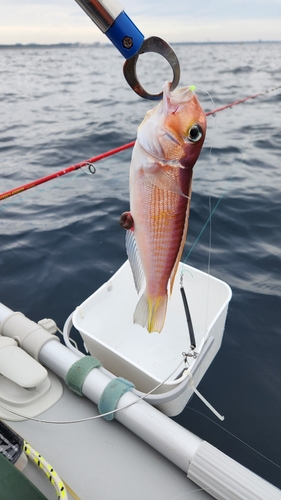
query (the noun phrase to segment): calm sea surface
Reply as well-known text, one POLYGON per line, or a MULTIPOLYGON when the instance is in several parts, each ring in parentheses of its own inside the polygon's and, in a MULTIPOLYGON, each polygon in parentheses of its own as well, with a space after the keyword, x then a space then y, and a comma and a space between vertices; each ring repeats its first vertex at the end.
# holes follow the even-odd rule
MULTIPOLYGON (((281 227, 281 89, 208 118, 209 129, 205 146, 195 169, 189 231, 184 254, 185 259, 213 209, 218 204, 211 220, 186 261, 207 272, 209 257, 211 274, 227 282, 233 290, 222 348, 199 387, 204 396, 226 417, 220 428, 211 421, 216 419, 195 396, 176 421, 281 488, 281 227), (221 428, 237 436, 238 440, 221 428)), ((126 84, 122 72, 123 59, 113 47, 34 47, 1 48, 0 60, 0 193, 134 140, 138 124, 152 104, 137 97, 126 84)), ((125 260, 124 232, 118 225, 119 215, 129 207, 128 175, 131 150, 96 163, 97 173, 91 176, 81 171, 60 178, 0 203, 0 301, 37 321, 45 317, 53 318, 61 329, 70 312, 113 274, 125 260)), ((175 45, 182 69, 181 85, 193 84, 206 111, 281 84, 281 44, 244 44, 175 45), (212 94, 213 103, 202 88, 212 94)), ((159 91, 165 80, 170 78, 169 68, 157 56, 140 59, 140 79, 151 91, 159 91)))

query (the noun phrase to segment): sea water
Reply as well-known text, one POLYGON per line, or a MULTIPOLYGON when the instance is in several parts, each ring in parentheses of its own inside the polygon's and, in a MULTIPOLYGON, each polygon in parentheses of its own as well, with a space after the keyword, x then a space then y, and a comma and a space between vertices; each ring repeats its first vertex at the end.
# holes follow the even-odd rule
MULTIPOLYGON (((280 89, 208 117, 207 139, 199 160, 195 166, 189 230, 183 256, 186 262, 227 282, 233 290, 222 348, 198 389, 225 418, 222 424, 195 396, 176 421, 281 488, 281 441, 280 420, 281 398, 281 120, 281 93, 280 89)), ((112 46, 29 46, 1 47, 0 54, 0 193, 134 140, 138 125, 153 104, 138 97, 128 86, 122 74, 123 59, 112 46)), ((131 149, 96 164, 96 175, 77 171, 0 202, 0 239, 1 243, 0 274, 0 301, 36 321, 46 317, 53 318, 61 329, 68 314, 115 272, 126 259, 124 233, 117 222, 120 214, 129 208, 129 169, 131 149)), ((198 97, 206 111, 280 85, 281 61, 279 43, 253 43, 249 44, 180 44, 174 46, 181 64, 181 85, 196 84, 198 97)), ((139 76, 144 86, 153 92, 159 92, 165 80, 171 78, 170 69, 159 57, 150 54, 139 59, 139 76)))

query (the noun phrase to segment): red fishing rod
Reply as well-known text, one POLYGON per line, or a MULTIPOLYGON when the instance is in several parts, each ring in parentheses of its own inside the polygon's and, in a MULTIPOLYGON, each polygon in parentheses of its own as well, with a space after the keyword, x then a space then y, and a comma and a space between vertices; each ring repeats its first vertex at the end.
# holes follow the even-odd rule
POLYGON ((51 180, 82 168, 82 167, 91 166, 95 162, 118 153, 134 146, 135 141, 133 141, 124 145, 109 151, 96 156, 92 158, 76 164, 69 167, 56 172, 47 176, 40 178, 36 180, 13 189, 0 194, 0 201, 27 190, 51 180))
MULTIPOLYGON (((90 165, 98 161, 133 147, 136 141, 133 141, 124 145, 109 151, 96 156, 88 160, 78 163, 67 168, 54 173, 23 185, 13 189, 0 194, 0 201, 32 188, 56 178, 90 165)), ((255 94, 233 102, 213 110, 206 113, 206 116, 214 115, 219 112, 245 102, 249 100, 254 99, 260 96, 281 88, 279 85, 278 87, 255 94)))

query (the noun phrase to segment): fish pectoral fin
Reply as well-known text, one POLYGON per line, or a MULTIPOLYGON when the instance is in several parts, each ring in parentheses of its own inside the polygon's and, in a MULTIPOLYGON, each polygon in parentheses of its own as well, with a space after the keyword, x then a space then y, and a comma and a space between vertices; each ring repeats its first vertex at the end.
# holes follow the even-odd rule
POLYGON ((156 186, 160 188, 180 195, 186 198, 190 198, 184 194, 178 181, 176 177, 172 175, 175 168, 182 168, 181 166, 169 165, 165 165, 160 162, 154 162, 152 166, 150 163, 147 167, 143 167, 143 172, 146 179, 151 183, 156 186))
POLYGON ((134 315, 134 323, 142 326, 146 328, 149 333, 154 332, 161 332, 163 328, 165 320, 167 307, 168 296, 167 292, 164 296, 150 297, 144 292, 140 298, 137 304, 134 315))
POLYGON ((126 249, 128 257, 131 267, 133 275, 135 287, 138 293, 139 293, 145 281, 145 277, 143 268, 138 250, 133 230, 126 230, 126 249))
POLYGON ((133 231, 134 225, 134 221, 132 216, 130 212, 127 211, 127 212, 122 213, 119 219, 119 223, 121 226, 123 228, 127 230, 132 229, 133 231))

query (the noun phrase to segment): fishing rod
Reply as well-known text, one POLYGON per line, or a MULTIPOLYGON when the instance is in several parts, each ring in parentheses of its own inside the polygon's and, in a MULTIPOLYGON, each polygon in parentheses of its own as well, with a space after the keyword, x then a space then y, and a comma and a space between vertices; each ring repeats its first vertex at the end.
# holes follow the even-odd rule
POLYGON ((63 169, 47 176, 38 179, 8 191, 0 194, 0 201, 1 201, 10 197, 37 186, 56 178, 60 177, 71 172, 78 170, 84 167, 93 167, 93 163, 113 155, 130 148, 134 146, 135 141, 131 142, 96 156, 92 158, 73 165, 65 169, 63 169))
MULTIPOLYGON (((17 187, 6 192, 0 193, 0 201, 4 200, 18 194, 56 178, 60 177, 69 173, 80 169, 84 167, 93 167, 93 164, 103 159, 116 154, 133 147, 136 141, 131 142, 101 154, 89 159, 73 165, 65 169, 63 169, 47 176, 38 179, 17 187)), ((215 114, 224 110, 246 102, 246 101, 251 100, 281 88, 281 84, 280 86, 264 91, 255 94, 233 102, 220 107, 206 113, 206 116, 214 116, 215 114)))

